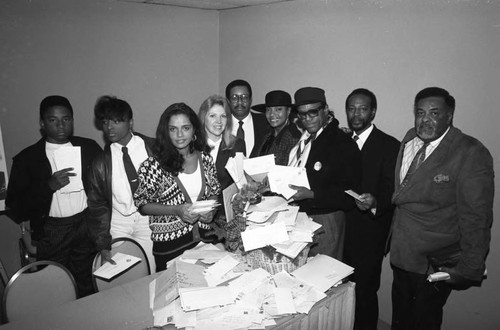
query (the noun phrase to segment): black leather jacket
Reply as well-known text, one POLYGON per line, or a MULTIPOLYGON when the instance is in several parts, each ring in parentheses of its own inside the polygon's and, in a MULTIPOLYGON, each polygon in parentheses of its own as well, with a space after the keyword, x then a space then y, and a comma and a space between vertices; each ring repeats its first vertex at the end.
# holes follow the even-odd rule
MULTIPOLYGON (((110 145, 106 144, 103 154, 95 159, 90 170, 89 181, 89 190, 87 194, 89 211, 88 224, 90 236, 95 245, 98 251, 105 249, 111 250, 111 242, 112 238, 110 234, 110 229, 112 210, 112 162, 110 145)), ((134 135, 138 136, 144 140, 148 156, 152 156, 152 149, 155 139, 143 135, 135 132, 134 135)))

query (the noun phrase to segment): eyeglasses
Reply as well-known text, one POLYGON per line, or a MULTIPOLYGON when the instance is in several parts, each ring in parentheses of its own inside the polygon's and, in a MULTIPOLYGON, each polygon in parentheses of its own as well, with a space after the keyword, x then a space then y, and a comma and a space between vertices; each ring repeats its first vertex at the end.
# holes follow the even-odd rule
POLYGON ((304 120, 306 119, 306 117, 310 119, 317 117, 319 114, 324 108, 322 106, 321 108, 313 109, 303 112, 298 111, 297 115, 299 119, 304 120))
POLYGON ((245 94, 237 95, 239 94, 234 94, 230 96, 230 101, 233 103, 237 103, 238 101, 238 100, 243 103, 247 103, 249 101, 250 97, 250 96, 245 94))

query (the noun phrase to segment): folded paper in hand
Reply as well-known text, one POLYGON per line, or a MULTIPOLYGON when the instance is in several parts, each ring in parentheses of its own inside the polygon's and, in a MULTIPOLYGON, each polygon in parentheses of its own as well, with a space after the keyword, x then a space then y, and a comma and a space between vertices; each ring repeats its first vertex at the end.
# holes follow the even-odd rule
POLYGON ((301 186, 310 189, 307 173, 306 169, 302 167, 296 167, 275 165, 269 172, 268 175, 269 186, 271 191, 282 195, 287 200, 291 198, 297 191, 289 187, 290 184, 297 186, 301 186))
POLYGON ((109 280, 115 277, 124 272, 128 269, 141 262, 141 259, 137 257, 120 253, 116 253, 112 258, 116 265, 112 265, 111 263, 107 262, 99 268, 93 273, 96 276, 104 279, 109 280))

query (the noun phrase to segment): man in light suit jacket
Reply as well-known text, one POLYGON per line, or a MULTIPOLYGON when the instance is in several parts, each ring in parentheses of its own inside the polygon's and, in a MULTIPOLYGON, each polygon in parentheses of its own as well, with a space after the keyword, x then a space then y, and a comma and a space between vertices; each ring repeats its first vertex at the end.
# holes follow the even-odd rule
POLYGON ((391 247, 391 262, 394 277, 392 291, 393 314, 392 329, 439 329, 442 322, 443 308, 452 289, 465 289, 473 283, 480 283, 485 270, 485 260, 488 253, 491 233, 494 186, 493 160, 488 150, 476 139, 463 133, 452 125, 456 100, 445 90, 434 86, 421 91, 416 95, 414 105, 415 127, 409 130, 402 142, 395 170, 395 191, 392 199, 396 207, 393 221, 391 247), (431 283, 426 280, 433 271, 427 257, 457 245, 459 253, 458 261, 453 265, 437 268, 451 276, 448 280, 431 283))
POLYGON ((347 97, 345 107, 348 124, 353 138, 361 152, 362 177, 360 193, 361 200, 355 200, 356 207, 346 213, 346 233, 344 251, 344 262, 356 268, 351 280, 356 283, 356 305, 354 329, 377 329, 378 317, 378 301, 377 292, 380 286, 380 281, 382 262, 394 208, 391 200, 394 189, 394 171, 400 143, 393 137, 380 130, 371 123, 375 117, 377 109, 377 101, 375 95, 369 90, 360 88, 355 90, 347 97))
POLYGON ((234 80, 227 85, 225 93, 230 105, 233 123, 232 134, 245 141, 246 151, 246 156, 251 157, 256 157, 260 146, 263 142, 263 139, 270 127, 264 115, 250 112, 252 101, 252 89, 249 83, 244 80, 234 80))

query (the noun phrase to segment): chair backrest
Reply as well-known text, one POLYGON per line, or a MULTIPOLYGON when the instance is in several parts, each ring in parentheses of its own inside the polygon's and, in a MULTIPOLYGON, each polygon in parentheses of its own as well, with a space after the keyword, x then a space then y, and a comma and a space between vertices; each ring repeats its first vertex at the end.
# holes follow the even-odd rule
POLYGON ((8 282, 8 277, 2 262, 0 258, 0 276, 2 283, 3 287, 7 287, 6 286, 8 282))
MULTIPOLYGON (((102 279, 93 275, 93 280, 95 291, 102 291, 134 280, 145 276, 150 275, 150 266, 146 255, 141 245, 131 238, 123 237, 112 239, 112 247, 111 254, 112 256, 119 252, 125 254, 141 258, 141 262, 135 265, 123 273, 115 277, 109 281, 102 279)), ((94 258, 93 267, 93 272, 101 266, 101 256, 99 251, 94 258)))
POLYGON ((40 314, 49 308, 59 306, 67 302, 72 301, 77 299, 77 288, 72 274, 63 266, 58 263, 51 261, 38 261, 23 267, 14 274, 9 281, 4 291, 2 303, 4 315, 7 321, 13 321, 24 317, 40 314))

